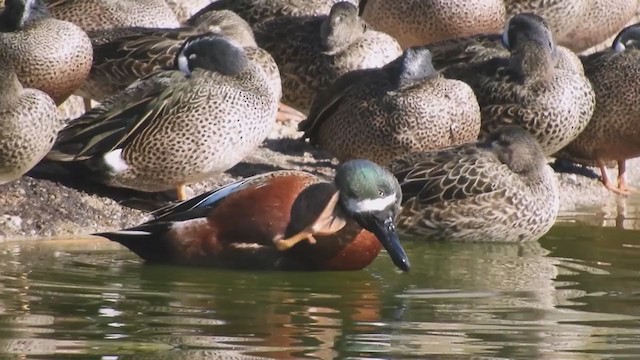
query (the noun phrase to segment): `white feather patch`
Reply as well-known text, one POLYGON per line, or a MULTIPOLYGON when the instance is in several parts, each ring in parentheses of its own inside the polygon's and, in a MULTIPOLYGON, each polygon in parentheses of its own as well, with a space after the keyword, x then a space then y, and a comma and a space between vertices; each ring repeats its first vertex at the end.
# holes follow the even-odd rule
POLYGON ((191 72, 188 65, 188 60, 186 56, 183 55, 185 54, 180 54, 178 57, 177 62, 178 60, 178 70, 179 70, 187 75, 191 75, 191 72))
POLYGON ((614 51, 618 53, 623 52, 626 50, 626 46, 619 41, 614 44, 614 51))
POLYGON ((238 249, 260 249, 265 248, 265 246, 257 243, 230 243, 230 247, 231 246, 238 249))
POLYGON ((395 194, 392 194, 383 198, 371 199, 360 200, 348 199, 346 205, 346 206, 351 212, 356 213, 377 211, 381 211, 385 209, 390 205, 396 202, 397 198, 395 194))
POLYGON ((125 171, 130 167, 128 165, 122 157, 122 149, 117 149, 106 153, 103 157, 104 163, 112 169, 114 173, 119 173, 125 171))
POLYGON ((509 33, 508 35, 509 27, 509 21, 506 23, 502 33, 502 40, 503 44, 506 48, 510 48, 511 45, 509 43, 509 33))
POLYGON ((25 9, 20 20, 20 26, 23 27, 25 23, 31 14, 32 10, 31 10, 34 4, 35 0, 26 0, 24 4, 24 9, 25 9))
POLYGON ((151 233, 146 231, 126 230, 123 230, 114 232, 116 234, 126 235, 133 236, 144 236, 151 235, 151 233))

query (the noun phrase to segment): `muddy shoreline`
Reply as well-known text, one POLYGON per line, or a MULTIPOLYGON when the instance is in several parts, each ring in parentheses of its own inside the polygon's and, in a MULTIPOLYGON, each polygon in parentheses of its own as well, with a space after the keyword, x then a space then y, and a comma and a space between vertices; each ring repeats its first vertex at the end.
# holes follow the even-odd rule
MULTIPOLYGON (((134 209, 130 206, 152 208, 170 199, 170 194, 148 194, 125 189, 109 188, 89 180, 81 174, 70 172, 53 164, 43 164, 19 180, 0 186, 0 240, 52 237, 77 236, 135 225, 149 219, 148 211, 134 209)), ((269 137, 262 146, 244 161, 228 171, 203 182, 191 185, 190 190, 192 195, 215 188, 241 178, 269 171, 284 169, 298 169, 328 177, 332 175, 337 162, 325 153, 299 140, 300 133, 294 130, 295 124, 276 124, 269 137)), ((603 207, 616 201, 617 196, 606 190, 597 179, 571 173, 557 173, 561 191, 561 212, 566 213, 603 207)), ((633 159, 628 164, 628 179, 630 184, 640 183, 640 159, 633 159)), ((613 179, 617 175, 616 169, 609 169, 613 179)))

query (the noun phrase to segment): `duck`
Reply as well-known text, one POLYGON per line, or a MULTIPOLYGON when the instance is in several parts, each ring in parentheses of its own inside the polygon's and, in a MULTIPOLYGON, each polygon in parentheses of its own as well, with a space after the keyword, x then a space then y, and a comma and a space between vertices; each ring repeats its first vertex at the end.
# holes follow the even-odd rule
MULTIPOLYGON (((503 43, 503 37, 501 33, 494 33, 490 34, 482 34, 445 40, 421 46, 428 49, 432 54, 432 61, 435 69, 439 71, 444 71, 451 68, 464 67, 470 64, 482 63, 494 58, 509 57, 510 53, 503 43)), ((563 46, 556 46, 553 55, 555 59, 555 68, 574 72, 580 74, 584 75, 584 69, 581 61, 577 54, 571 50, 563 46)))
POLYGON ((0 95, 0 127, 2 131, 0 135, 0 185, 16 180, 33 168, 48 152, 52 148, 58 131, 62 124, 58 119, 56 103, 45 93, 36 89, 23 88, 12 66, 0 61, 0 81, 3 85, 0 95))
POLYGON ((304 131, 303 138, 309 138, 312 145, 318 145, 341 161, 357 158, 367 159, 384 166, 400 155, 466 143, 477 139, 480 131, 480 108, 471 87, 462 81, 446 79, 432 67, 430 50, 423 48, 408 48, 402 56, 382 68, 353 71, 341 76, 325 93, 321 93, 315 98, 308 118, 299 124, 299 130, 304 131))
POLYGON ((503 26, 505 19, 505 7, 502 0, 411 0, 398 1, 378 0, 366 0, 361 2, 362 14, 363 19, 377 30, 387 33, 397 39, 404 50, 410 47, 424 45, 440 41, 479 34, 498 32, 503 26))
POLYGON ((559 194, 558 185, 552 169, 547 163, 541 147, 530 133, 517 125, 509 125, 498 129, 481 140, 475 142, 432 151, 409 154, 394 160, 388 167, 398 180, 403 194, 402 207, 397 220, 397 227, 400 234, 430 241, 500 242, 521 242, 538 240, 554 225, 559 209, 559 194))
POLYGON ((50 161, 80 163, 89 170, 89 175, 107 185, 149 192, 157 192, 176 188, 178 200, 186 200, 185 184, 203 180, 234 166, 262 143, 275 122, 277 101, 263 69, 249 60, 243 48, 231 40, 216 34, 210 33, 187 38, 176 55, 176 69, 158 72, 135 82, 122 92, 113 96, 80 117, 71 121, 60 133, 53 149, 47 156, 50 161))
POLYGON ((83 30, 71 23, 52 18, 42 0, 6 0, 4 9, 0 14, 0 61, 9 64, 15 71, 21 84, 25 87, 40 90, 48 94, 58 106, 67 99, 76 89, 80 87, 90 71, 92 59, 92 49, 90 40, 83 30))
MULTIPOLYGON (((332 6, 336 3, 345 0, 215 0, 194 14, 195 17, 200 13, 207 12, 213 10, 231 10, 238 14, 250 24, 254 26, 261 23, 282 17, 302 17, 328 15, 332 6)), ((347 0, 354 5, 359 6, 359 0, 347 0)))
POLYGON ((169 6, 164 0, 46 0, 48 8, 54 18, 74 23, 85 31, 91 31, 134 26, 156 28, 173 28, 181 26, 178 19, 169 6))
POLYGON ((410 262, 398 238, 394 222, 400 207, 401 195, 398 182, 389 171, 370 161, 358 159, 342 163, 336 171, 334 180, 330 182, 308 172, 284 170, 256 175, 159 210, 155 214, 155 218, 141 225, 118 231, 94 234, 122 244, 148 263, 206 266, 237 269, 297 271, 336 271, 359 270, 369 265, 384 247, 396 267, 405 272, 410 269, 410 262))
POLYGON ((472 87, 480 105, 482 117, 481 137, 504 125, 515 124, 522 126, 534 135, 547 156, 554 154, 565 146, 585 128, 593 113, 595 105, 595 95, 589 81, 584 75, 577 72, 557 68, 553 35, 544 19, 532 13, 523 13, 510 18, 503 33, 503 42, 510 52, 510 57, 495 57, 485 61, 446 69, 442 72, 446 77, 464 81, 472 87))
POLYGON ((402 51, 397 41, 387 34, 371 30, 358 15, 358 7, 348 2, 338 2, 332 7, 329 15, 308 17, 283 17, 262 23, 253 28, 258 45, 271 53, 280 70, 283 90, 282 103, 308 115, 315 94, 326 89, 341 75, 354 70, 381 67, 400 56, 402 51))
POLYGON ((550 1, 514 0, 504 0, 508 17, 524 12, 532 12, 545 18, 549 23, 551 29, 554 33, 558 43, 567 47, 576 52, 581 52, 601 43, 618 32, 622 28, 636 15, 638 5, 636 0, 572 0, 550 1))
POLYGON ((622 30, 607 49, 582 57, 586 74, 593 86, 596 98, 595 112, 585 129, 571 142, 557 154, 557 158, 564 158, 587 165, 593 162, 600 168, 602 184, 615 194, 628 195, 634 190, 626 183, 626 160, 640 156, 640 121, 640 85, 636 82, 640 74, 640 24, 634 24, 622 30), (606 164, 610 161, 616 161, 618 168, 617 183, 612 182, 607 173, 606 164))
POLYGON ((242 46, 249 60, 261 66, 268 75, 275 95, 279 99, 282 93, 280 75, 277 65, 269 53, 257 46, 250 25, 236 14, 228 10, 221 10, 204 13, 187 21, 187 25, 179 28, 152 28, 130 27, 87 32, 93 44, 94 58, 90 74, 84 84, 75 94, 84 97, 86 109, 90 108, 88 98, 100 102, 124 89, 136 80, 160 70, 172 70, 175 66, 176 54, 186 39, 192 36, 209 32, 220 34, 242 46))

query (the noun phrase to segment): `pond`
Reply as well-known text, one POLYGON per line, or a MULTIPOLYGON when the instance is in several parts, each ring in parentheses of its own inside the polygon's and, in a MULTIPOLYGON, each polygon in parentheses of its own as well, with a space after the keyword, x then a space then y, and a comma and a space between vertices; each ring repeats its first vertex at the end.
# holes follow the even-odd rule
POLYGON ((0 351, 2 358, 47 359, 260 359, 467 358, 482 356, 497 358, 565 359, 640 358, 640 235, 637 208, 620 206, 609 209, 591 209, 564 215, 550 233, 538 242, 520 245, 427 243, 406 239, 404 243, 414 268, 406 275, 396 270, 387 256, 380 256, 369 269, 355 272, 304 273, 227 271, 202 268, 146 265, 126 250, 99 238, 0 243, 0 351))

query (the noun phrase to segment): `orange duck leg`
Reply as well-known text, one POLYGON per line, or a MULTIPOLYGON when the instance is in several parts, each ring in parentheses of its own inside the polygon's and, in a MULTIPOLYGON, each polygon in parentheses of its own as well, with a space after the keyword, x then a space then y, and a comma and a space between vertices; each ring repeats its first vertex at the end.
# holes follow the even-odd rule
POLYGON ((605 162, 601 160, 596 160, 597 164, 600 169, 601 173, 601 178, 603 183, 606 188, 615 193, 621 195, 629 195, 637 190, 633 188, 628 186, 626 182, 626 160, 617 160, 618 169, 617 186, 613 184, 611 180, 608 175, 606 167, 605 162))

